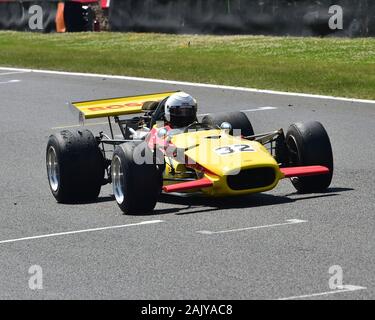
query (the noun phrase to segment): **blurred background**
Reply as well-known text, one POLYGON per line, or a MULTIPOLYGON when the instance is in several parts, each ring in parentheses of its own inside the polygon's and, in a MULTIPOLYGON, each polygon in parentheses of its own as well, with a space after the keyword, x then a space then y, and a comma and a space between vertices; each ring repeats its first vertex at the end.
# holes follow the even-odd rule
POLYGON ((37 32, 44 32, 127 31, 179 33, 216 34, 246 34, 312 36, 333 36, 354 37, 375 36, 375 0, 322 0, 318 1, 298 0, 102 0, 96 1, 86 0, 64 1, 10 1, 0 0, 0 30, 14 30, 25 31, 29 30, 30 7, 36 4, 43 8, 43 28, 37 32), (340 5, 343 9, 343 30, 330 30, 328 22, 332 15, 329 11, 331 5, 340 5))

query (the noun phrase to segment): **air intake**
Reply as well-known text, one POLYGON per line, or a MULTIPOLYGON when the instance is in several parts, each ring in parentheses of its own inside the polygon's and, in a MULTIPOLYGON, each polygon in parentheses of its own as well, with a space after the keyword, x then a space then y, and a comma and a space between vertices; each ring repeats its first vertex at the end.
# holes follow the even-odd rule
POLYGON ((231 175, 227 177, 227 183, 230 189, 235 190, 242 190, 262 188, 268 187, 273 184, 276 178, 275 170, 270 167, 264 167, 262 168, 257 168, 241 170, 239 174, 235 175, 231 175))

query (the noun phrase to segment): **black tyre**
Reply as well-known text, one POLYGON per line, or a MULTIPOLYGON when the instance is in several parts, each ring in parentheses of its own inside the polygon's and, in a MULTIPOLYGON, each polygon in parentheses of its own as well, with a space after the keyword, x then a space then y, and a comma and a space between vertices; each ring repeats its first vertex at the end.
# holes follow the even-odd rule
POLYGON ((121 145, 117 147, 114 153, 112 161, 111 170, 113 189, 117 204, 125 214, 147 214, 152 212, 156 204, 162 188, 162 171, 154 164, 152 152, 148 147, 146 143, 137 144, 130 142, 121 145), (141 155, 147 161, 140 161, 136 159, 137 155, 141 155))
POLYGON ((57 201, 63 203, 71 203, 89 201, 95 200, 98 196, 104 179, 105 164, 103 155, 99 148, 97 140, 88 129, 71 131, 65 130, 50 136, 47 146, 46 153, 47 172, 50 188, 57 201))
POLYGON ((331 183, 333 174, 333 155, 330 140, 326 131, 321 123, 314 121, 304 123, 300 123, 292 124, 289 128, 286 135, 286 145, 288 150, 289 166, 301 166, 320 165, 328 167, 331 170, 329 174, 306 177, 291 178, 291 181, 299 193, 312 192, 316 192, 323 191, 328 188, 331 183))
POLYGON ((241 130, 241 135, 245 136, 249 136, 254 135, 254 131, 251 123, 245 113, 241 112, 226 112, 224 113, 210 114, 205 116, 202 120, 202 124, 207 124, 215 126, 220 126, 223 122, 227 122, 232 125, 232 129, 229 134, 239 135, 236 131, 241 130))

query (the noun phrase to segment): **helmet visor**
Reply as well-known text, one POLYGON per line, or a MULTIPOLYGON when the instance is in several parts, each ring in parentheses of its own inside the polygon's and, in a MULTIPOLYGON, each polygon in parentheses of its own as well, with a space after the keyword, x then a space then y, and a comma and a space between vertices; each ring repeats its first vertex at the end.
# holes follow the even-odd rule
POLYGON ((196 108, 191 106, 187 107, 181 106, 183 107, 175 107, 170 109, 170 114, 174 116, 181 117, 188 117, 195 116, 196 114, 196 108))

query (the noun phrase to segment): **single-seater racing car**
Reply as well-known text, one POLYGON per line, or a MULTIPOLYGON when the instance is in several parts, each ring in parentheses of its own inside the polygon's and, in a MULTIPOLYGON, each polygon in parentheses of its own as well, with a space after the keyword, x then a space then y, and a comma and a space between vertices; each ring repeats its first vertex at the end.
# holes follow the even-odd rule
POLYGON ((146 95, 71 103, 73 107, 78 110, 81 123, 89 119, 108 117, 109 133, 100 132, 97 136, 83 127, 76 130, 65 130, 51 135, 48 141, 46 152, 47 173, 51 192, 59 203, 73 203, 96 200, 103 185, 112 182, 114 198, 121 209, 125 214, 140 214, 152 212, 162 192, 178 194, 199 194, 212 197, 235 196, 264 192, 275 188, 281 179, 289 178, 299 193, 323 191, 329 187, 333 173, 333 158, 330 140, 322 124, 315 121, 292 124, 286 132, 281 129, 265 133, 255 134, 251 123, 244 112, 229 112, 205 115, 200 122, 197 118, 197 104, 195 99, 184 92, 174 91, 146 95), (130 114, 142 114, 130 118, 123 117, 130 114), (119 127, 115 133, 114 123, 119 127))

